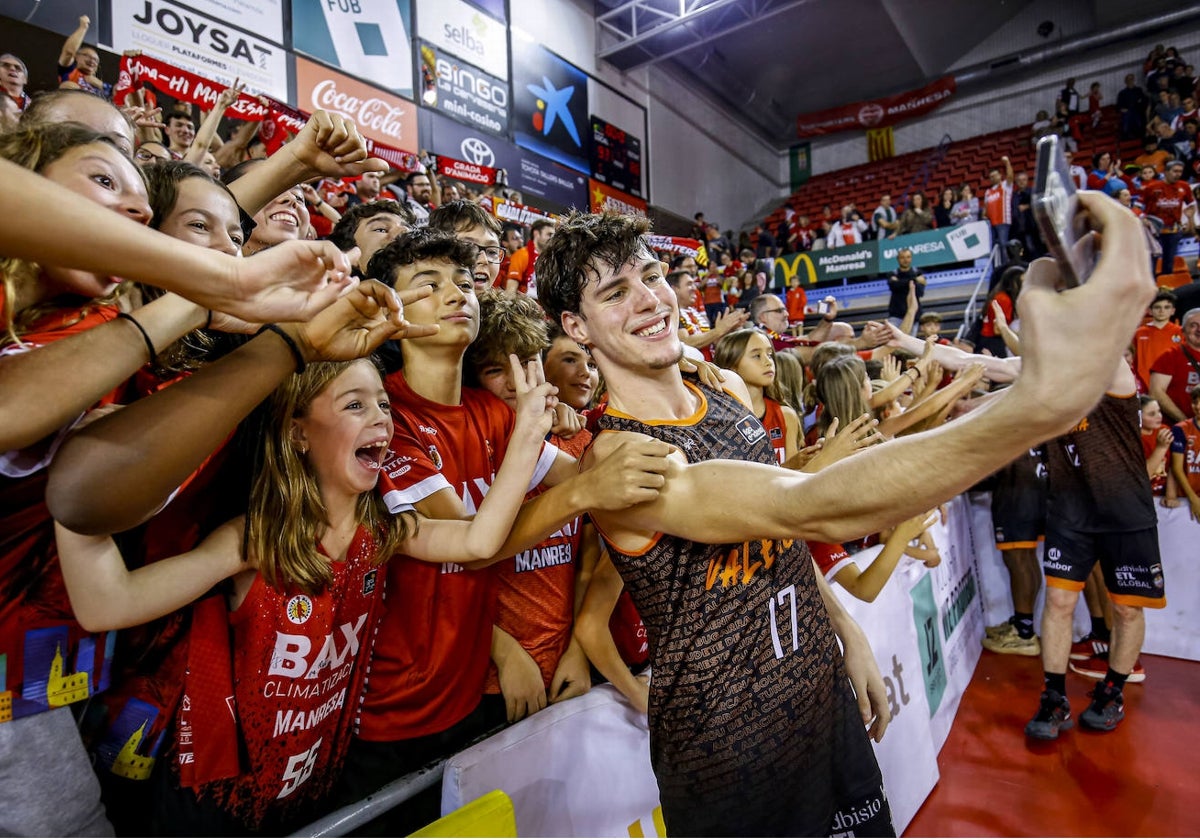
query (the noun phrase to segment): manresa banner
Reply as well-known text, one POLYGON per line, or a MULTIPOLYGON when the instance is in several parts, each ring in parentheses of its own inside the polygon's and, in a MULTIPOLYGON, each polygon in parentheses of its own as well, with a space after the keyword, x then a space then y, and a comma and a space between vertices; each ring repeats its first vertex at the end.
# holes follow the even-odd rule
POLYGON ((422 44, 420 49, 421 65, 422 104, 491 134, 502 136, 507 134, 509 122, 509 90, 506 82, 429 44, 422 44))
POLYGON ((990 227, 987 222, 973 222, 965 225, 902 236, 887 240, 872 240, 856 245, 785 255, 775 259, 775 279, 777 288, 787 288, 793 277, 799 275, 802 283, 810 285, 847 278, 880 277, 897 269, 896 255, 904 248, 913 251, 913 266, 930 267, 974 260, 988 255, 991 247, 990 227))
MULTIPOLYGON (((462 0, 417 0, 419 36, 439 49, 466 61, 503 80, 509 79, 507 30, 504 24, 462 0)), ((379 2, 379 0, 360 0, 364 2, 379 2)))
POLYGON ((413 96, 413 74, 410 0, 292 0, 292 28, 294 49, 403 96, 413 96))
POLYGON ((939 229, 901 236, 891 240, 880 240, 879 268, 882 273, 889 273, 897 268, 896 256, 900 249, 910 249, 913 254, 913 265, 919 267, 969 261, 989 255, 991 245, 991 235, 989 222, 975 221, 960 226, 939 229))
POLYGON ((248 4, 237 13, 230 13, 225 4, 203 0, 185 5, 168 0, 111 0, 111 31, 114 51, 140 50, 146 54, 226 86, 240 78, 250 92, 263 93, 286 101, 288 94, 288 71, 285 50, 270 38, 280 39, 282 24, 281 0, 248 4))

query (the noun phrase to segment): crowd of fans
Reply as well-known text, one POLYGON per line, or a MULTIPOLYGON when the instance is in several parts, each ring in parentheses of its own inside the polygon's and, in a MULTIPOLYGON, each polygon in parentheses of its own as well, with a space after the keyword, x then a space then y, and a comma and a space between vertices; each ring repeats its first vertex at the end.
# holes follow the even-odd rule
MULTIPOLYGON (((233 88, 198 123, 188 107, 162 111, 145 97, 114 106, 83 18, 59 56, 61 89, 29 97, 21 58, 0 56, 6 120, 0 151, 10 188, 45 210, 25 218, 46 231, 27 237, 14 224, 2 266, 0 541, 4 585, 0 598, 0 763, 25 785, 5 792, 4 833, 205 833, 289 832, 486 733, 609 680, 643 713, 649 705, 647 633, 585 511, 618 510, 655 499, 667 468, 664 444, 627 447, 581 474, 577 466, 606 404, 589 352, 546 318, 537 301, 537 259, 555 237, 555 220, 502 224, 485 206, 488 196, 423 170, 402 175, 368 155, 354 123, 321 111, 269 158, 249 122, 221 140, 218 125, 233 88), (63 229, 77 242, 64 269, 63 229), (292 297, 260 277, 291 282, 292 297)), ((702 253, 669 255, 649 281, 674 288, 685 372, 720 388, 718 367, 741 377, 781 465, 814 473, 877 443, 955 421, 1013 378, 1004 349, 1020 348, 1014 313, 1024 269, 1009 268, 995 288, 977 357, 939 337, 939 315, 918 309, 925 280, 902 251, 890 321, 853 329, 829 297, 813 304, 820 322, 806 333, 807 295, 798 280, 784 295, 769 288, 770 259, 782 252, 894 236, 982 217, 1038 254, 1025 177, 1002 159, 980 201, 969 184, 943 191, 933 207, 918 192, 901 211, 885 195, 867 219, 851 205, 812 224, 800 216, 776 235, 760 227, 738 248, 697 213, 702 253)), ((1200 520, 1200 378, 1200 309, 1172 325, 1173 295, 1160 293, 1131 361, 1155 397, 1142 407, 1146 475, 1158 478, 1167 503, 1187 502, 1200 520), (1169 439, 1154 422, 1164 414, 1175 424, 1169 439)), ((904 557, 936 566, 935 509, 847 545, 810 544, 820 572, 860 599, 873 601, 904 557), (883 546, 868 564, 853 552, 874 543, 883 546)), ((988 634, 1004 652, 1029 652, 1033 613, 1014 584, 1015 620, 988 634)), ((387 832, 407 832, 436 816, 436 795, 419 797, 385 818, 387 832)), ((1174 184, 1185 165, 1163 161, 1164 179, 1136 186, 1171 235, 1160 184, 1174 184)), ((1167 54, 1154 62, 1155 80, 1180 78, 1167 54)))

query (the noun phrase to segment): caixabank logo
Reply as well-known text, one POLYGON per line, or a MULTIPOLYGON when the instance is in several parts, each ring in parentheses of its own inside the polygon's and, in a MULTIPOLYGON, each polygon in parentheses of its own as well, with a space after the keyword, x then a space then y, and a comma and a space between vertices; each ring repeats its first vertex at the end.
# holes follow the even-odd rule
POLYGON ((517 145, 530 150, 582 173, 589 173, 588 153, 584 133, 588 127, 588 77, 584 72, 539 45, 518 51, 514 51, 513 62, 514 133, 517 145))

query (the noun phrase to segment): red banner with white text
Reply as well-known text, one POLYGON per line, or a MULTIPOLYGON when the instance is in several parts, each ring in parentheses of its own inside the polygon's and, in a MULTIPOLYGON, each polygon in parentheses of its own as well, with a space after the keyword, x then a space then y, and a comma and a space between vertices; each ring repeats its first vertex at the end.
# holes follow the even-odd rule
MULTIPOLYGON (((131 56, 122 56, 118 81, 113 93, 114 102, 123 103, 126 96, 144 83, 173 98, 199 106, 205 110, 211 110, 225 87, 194 73, 142 54, 131 56)), ((268 115, 268 107, 257 98, 243 93, 224 114, 229 117, 249 121, 263 120, 268 115)))
POLYGON ((463 182, 485 185, 495 184, 496 174, 496 169, 491 167, 459 160, 440 155, 437 158, 437 169, 439 175, 463 182))
POLYGON ((946 76, 918 89, 888 97, 846 105, 801 115, 797 119, 797 136, 802 138, 835 133, 847 130, 868 129, 891 125, 906 119, 922 115, 932 111, 955 92, 956 86, 953 76, 946 76))

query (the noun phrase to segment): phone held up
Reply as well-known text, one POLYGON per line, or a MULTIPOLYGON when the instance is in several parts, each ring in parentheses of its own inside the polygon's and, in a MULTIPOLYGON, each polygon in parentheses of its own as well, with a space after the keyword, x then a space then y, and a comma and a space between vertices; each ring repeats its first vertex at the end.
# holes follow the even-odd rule
POLYGON ((1057 262, 1066 288, 1085 283, 1096 265, 1095 238, 1089 235, 1086 213, 1081 208, 1074 182, 1063 154, 1059 136, 1050 135, 1040 139, 1037 146, 1036 176, 1032 204, 1033 214, 1044 242, 1057 262))

